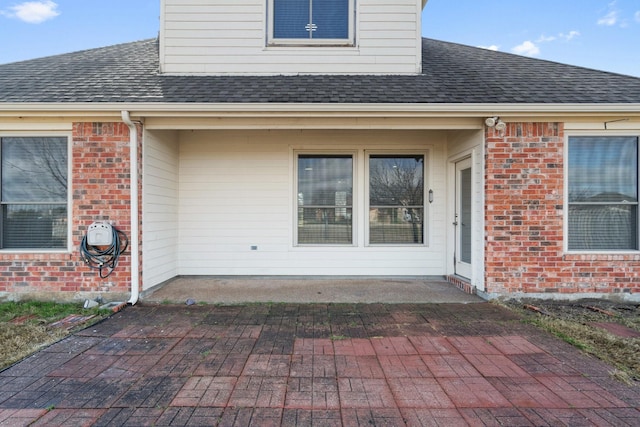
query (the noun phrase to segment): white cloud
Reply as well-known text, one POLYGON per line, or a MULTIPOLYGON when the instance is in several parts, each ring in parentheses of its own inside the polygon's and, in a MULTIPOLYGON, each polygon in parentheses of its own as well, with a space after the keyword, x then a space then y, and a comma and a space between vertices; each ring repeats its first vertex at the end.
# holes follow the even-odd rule
POLYGON ((489 46, 477 46, 480 48, 495 51, 499 51, 499 46, 495 45, 491 45, 489 46))
POLYGON ((637 11, 634 16, 635 20, 638 22, 640 22, 640 11, 637 11))
POLYGON ((617 11, 611 11, 606 14, 606 15, 599 19, 598 18, 597 24, 603 26, 613 26, 617 24, 619 19, 617 11))
POLYGON ((10 7, 8 11, 2 11, 1 14, 10 17, 19 19, 27 23, 38 24, 48 20, 54 18, 60 14, 57 10, 58 5, 54 2, 50 0, 44 0, 42 1, 29 1, 21 3, 15 6, 10 7))
POLYGON ((626 25, 624 22, 620 23, 620 11, 617 7, 617 0, 612 0, 608 5, 608 12, 597 21, 597 24, 603 26, 614 26, 619 24, 622 26, 626 25))
POLYGON ((541 35, 536 41, 537 43, 546 42, 550 42, 556 40, 556 37, 554 36, 549 36, 541 35))
POLYGON ((580 36, 580 32, 578 31, 573 30, 566 34, 565 33, 561 33, 557 36, 560 38, 566 41, 569 41, 575 38, 576 37, 580 36))
POLYGON ((569 41, 580 35, 579 31, 573 30, 566 33, 560 33, 556 36, 548 36, 543 34, 539 38, 534 41, 527 40, 511 49, 512 52, 520 55, 531 56, 538 56, 541 52, 539 45, 545 43, 549 43, 561 40, 569 41))
POLYGON ((533 42, 529 41, 525 41, 519 45, 512 48, 512 52, 520 55, 529 56, 535 56, 540 54, 540 50, 538 46, 536 46, 533 42))

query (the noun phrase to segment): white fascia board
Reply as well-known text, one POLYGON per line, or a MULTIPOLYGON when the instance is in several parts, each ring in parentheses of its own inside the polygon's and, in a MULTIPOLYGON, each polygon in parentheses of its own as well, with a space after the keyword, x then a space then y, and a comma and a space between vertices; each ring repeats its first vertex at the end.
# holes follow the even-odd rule
POLYGON ((209 117, 220 115, 250 116, 255 115, 274 115, 295 117, 338 113, 342 116, 369 116, 448 117, 481 117, 494 115, 511 117, 561 115, 566 116, 598 116, 616 114, 640 115, 640 103, 600 104, 486 104, 441 103, 437 104, 408 103, 388 104, 379 103, 373 104, 285 103, 0 103, 0 117, 6 116, 17 117, 22 115, 35 116, 54 116, 119 117, 122 110, 130 111, 132 116, 141 117, 163 117, 176 116, 209 117))

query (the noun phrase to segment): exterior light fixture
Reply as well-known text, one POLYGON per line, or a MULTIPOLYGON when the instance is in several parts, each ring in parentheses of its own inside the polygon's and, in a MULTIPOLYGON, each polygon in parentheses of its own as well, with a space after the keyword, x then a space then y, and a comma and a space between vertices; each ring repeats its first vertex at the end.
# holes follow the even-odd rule
POLYGON ((485 120, 485 125, 488 127, 494 127, 499 120, 500 120, 499 117, 495 116, 497 117, 490 117, 485 120))
POLYGON ((488 127, 495 127, 496 131, 500 131, 501 132, 505 130, 506 128, 506 123, 501 120, 498 116, 493 116, 495 117, 490 117, 485 120, 485 125, 488 127))

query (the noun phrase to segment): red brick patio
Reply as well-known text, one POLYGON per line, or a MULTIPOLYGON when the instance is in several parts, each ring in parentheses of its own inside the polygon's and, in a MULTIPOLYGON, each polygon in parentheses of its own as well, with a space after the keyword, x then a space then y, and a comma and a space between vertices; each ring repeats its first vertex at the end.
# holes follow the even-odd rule
POLYGON ((257 304, 241 306, 179 306, 151 305, 130 307, 97 325, 80 332, 0 373, 0 425, 32 425, 63 426, 102 425, 337 426, 594 425, 637 426, 640 419, 640 388, 627 386, 611 378, 609 366, 583 355, 565 343, 520 322, 515 315, 494 304, 257 304))

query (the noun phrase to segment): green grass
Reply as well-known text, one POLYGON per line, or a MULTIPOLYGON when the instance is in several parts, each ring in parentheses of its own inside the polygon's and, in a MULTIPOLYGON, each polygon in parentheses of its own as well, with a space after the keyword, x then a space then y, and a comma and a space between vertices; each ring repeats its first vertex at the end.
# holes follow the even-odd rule
POLYGON ((25 302, 10 302, 0 303, 0 360, 0 369, 3 369, 24 358, 36 351, 61 339, 73 331, 63 328, 54 328, 49 325, 68 316, 74 314, 85 316, 95 316, 84 323, 75 325, 74 329, 85 327, 111 314, 111 310, 102 310, 98 308, 84 309, 81 303, 61 303, 29 301, 25 302))
POLYGON ((631 338, 619 337, 603 329, 594 326, 590 323, 598 321, 619 323, 636 330, 640 330, 640 317, 633 311, 629 311, 626 319, 619 315, 609 316, 592 312, 582 307, 584 304, 575 303, 572 307, 569 302, 564 306, 558 307, 551 303, 541 301, 536 304, 542 307, 550 314, 545 316, 522 308, 521 304, 514 303, 502 305, 521 314, 524 322, 529 323, 554 335, 584 352, 605 361, 614 368, 613 376, 626 382, 638 384, 640 377, 640 338, 631 338))
POLYGON ((81 313, 85 311, 80 304, 45 302, 28 301, 26 302, 8 302, 0 304, 0 322, 4 323, 23 316, 27 316, 31 315, 35 316, 35 320, 31 320, 28 322, 44 323, 61 319, 71 314, 81 313))

